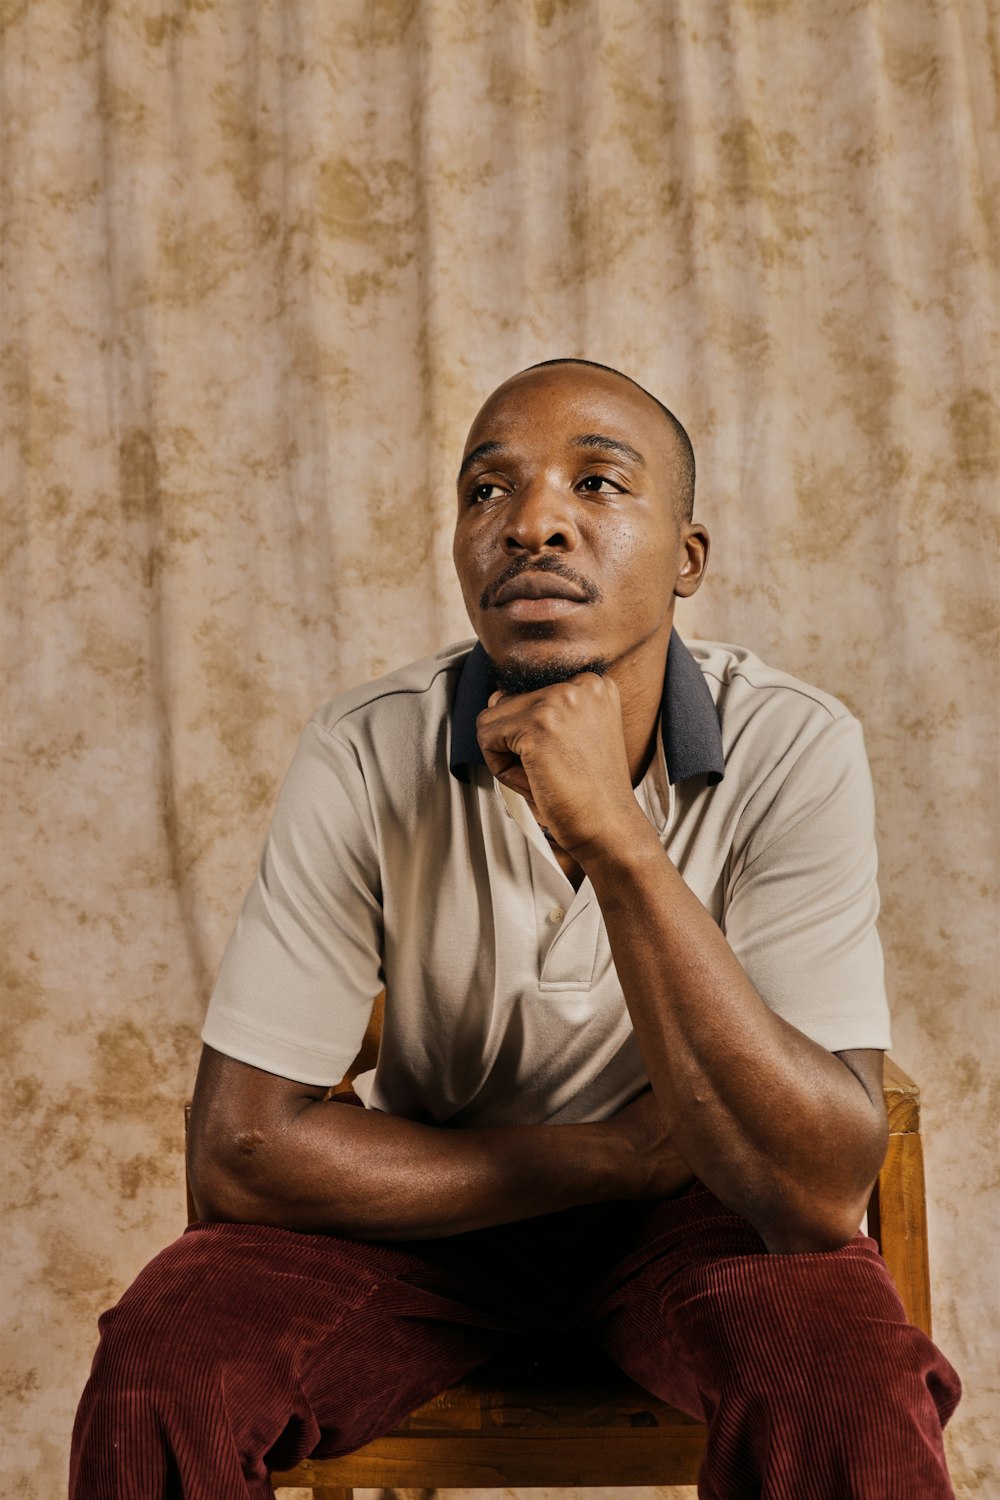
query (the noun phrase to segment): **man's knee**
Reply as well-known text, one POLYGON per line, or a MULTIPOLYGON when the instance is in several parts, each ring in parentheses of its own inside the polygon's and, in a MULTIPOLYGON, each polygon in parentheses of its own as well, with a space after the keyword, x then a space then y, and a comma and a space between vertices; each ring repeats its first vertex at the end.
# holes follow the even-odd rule
POLYGON ((234 1291, 239 1288, 244 1320, 252 1305, 255 1295, 236 1265, 226 1263, 228 1257, 216 1253, 208 1265, 204 1248, 193 1236, 184 1236, 161 1252, 143 1270, 117 1303, 99 1318, 100 1341, 91 1378, 152 1392, 190 1383, 196 1372, 202 1373, 226 1359, 238 1345, 237 1334, 238 1311, 234 1304, 234 1291))
POLYGON ((766 1253, 721 1259, 699 1268, 697 1292, 692 1300, 699 1317, 715 1325, 728 1344, 756 1349, 770 1347, 780 1350, 790 1342, 799 1350, 812 1348, 820 1356, 831 1355, 845 1339, 853 1345, 861 1327, 870 1329, 869 1350, 906 1323, 905 1313, 895 1288, 872 1242, 861 1238, 839 1251, 776 1255, 766 1253))
POLYGON ((905 1404, 921 1389, 929 1392, 943 1424, 959 1402, 960 1386, 955 1372, 929 1339, 909 1323, 897 1291, 873 1241, 861 1236, 841 1250, 817 1254, 740 1256, 702 1268, 697 1289, 688 1288, 685 1307, 677 1309, 691 1336, 720 1351, 720 1370, 767 1396, 782 1388, 822 1382, 833 1405, 840 1399, 855 1405, 860 1392, 870 1390, 881 1402, 895 1392, 905 1404))

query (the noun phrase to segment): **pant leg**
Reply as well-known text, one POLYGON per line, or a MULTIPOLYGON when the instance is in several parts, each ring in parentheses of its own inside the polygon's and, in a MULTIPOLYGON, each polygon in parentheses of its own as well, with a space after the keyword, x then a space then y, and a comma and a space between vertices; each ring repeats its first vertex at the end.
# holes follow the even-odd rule
POLYGON ((951 1495, 941 1431, 960 1399, 959 1377, 929 1339, 909 1323, 875 1242, 862 1234, 842 1249, 830 1253, 770 1255, 749 1223, 730 1213, 700 1184, 679 1198, 657 1205, 643 1227, 639 1242, 610 1278, 618 1283, 588 1319, 595 1338, 627 1373, 646 1389, 709 1424, 708 1447, 697 1490, 702 1500, 941 1500, 951 1495))
POLYGON ((479 1273, 473 1235, 414 1247, 367 1243, 251 1225, 219 1224, 194 1226, 148 1265, 118 1304, 100 1319, 101 1340, 77 1416, 71 1458, 70 1500, 263 1500, 271 1495, 268 1470, 288 1467, 311 1453, 347 1453, 381 1432, 496 1352, 519 1327, 516 1299, 503 1298, 495 1275, 479 1273))

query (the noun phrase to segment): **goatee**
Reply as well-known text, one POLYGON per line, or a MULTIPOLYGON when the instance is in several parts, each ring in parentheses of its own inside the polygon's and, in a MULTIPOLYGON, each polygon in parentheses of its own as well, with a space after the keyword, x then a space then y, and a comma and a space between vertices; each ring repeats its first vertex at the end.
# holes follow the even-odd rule
POLYGON ((508 697, 540 690, 568 680, 581 673, 591 672, 599 676, 605 675, 610 665, 607 659, 601 658, 585 661, 564 657, 552 658, 541 664, 513 661, 503 665, 488 657, 492 688, 501 690, 508 697))

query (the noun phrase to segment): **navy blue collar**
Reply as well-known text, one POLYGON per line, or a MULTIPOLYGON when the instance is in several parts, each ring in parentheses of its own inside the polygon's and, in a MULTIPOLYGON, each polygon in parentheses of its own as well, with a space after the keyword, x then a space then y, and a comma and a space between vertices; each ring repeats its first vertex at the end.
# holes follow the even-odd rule
MULTIPOLYGON (((675 631, 671 631, 661 709, 663 743, 669 781, 673 784, 698 775, 705 775, 710 786, 718 783, 724 777, 725 765, 721 732, 716 707, 698 663, 675 631)), ((450 770, 460 781, 467 781, 466 766, 485 763, 476 735, 476 717, 486 706, 492 688, 488 659, 478 641, 464 661, 458 681, 452 712, 450 770)))

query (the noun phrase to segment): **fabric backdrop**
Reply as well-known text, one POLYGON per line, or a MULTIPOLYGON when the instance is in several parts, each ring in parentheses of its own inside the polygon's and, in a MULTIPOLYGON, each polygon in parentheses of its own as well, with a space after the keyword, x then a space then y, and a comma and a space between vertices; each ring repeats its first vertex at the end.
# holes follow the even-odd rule
POLYGON ((678 616, 682 633, 739 642, 841 697, 864 721, 878 795, 885 938, 898 1058, 924 1086, 936 1334, 968 1385, 949 1443, 959 1495, 995 1495, 999 1400, 988 1384, 997 1233, 987 1091, 996 1085, 996 887, 994 541, 997 430, 996 345, 996 11, 982 0, 42 0, 3 0, 5 646, 5 1147, 6 1492, 55 1500, 63 1491, 69 1421, 92 1354, 95 1317, 182 1223, 181 1105, 191 1086, 206 998, 302 723, 324 697, 469 633, 450 562, 454 470, 468 421, 493 385, 532 360, 573 353, 625 368, 674 407, 691 430, 699 461, 699 510, 716 542, 708 585, 678 616))

